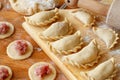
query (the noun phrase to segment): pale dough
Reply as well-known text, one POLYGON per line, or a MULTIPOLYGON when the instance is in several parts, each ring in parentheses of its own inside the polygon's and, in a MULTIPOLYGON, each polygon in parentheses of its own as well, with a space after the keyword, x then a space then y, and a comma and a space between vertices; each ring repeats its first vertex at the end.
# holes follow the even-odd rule
POLYGON ((0 39, 2 39, 6 38, 10 36, 14 33, 14 27, 11 23, 7 22, 0 22, 0 24, 4 23, 8 25, 10 27, 8 32, 5 34, 0 34, 0 39))
MULTIPOLYGON (((118 38, 119 40, 118 34, 119 33, 117 33, 113 30, 109 28, 93 28, 94 33, 101 39, 104 41, 108 49, 109 48, 110 49, 114 47, 116 43, 117 45, 118 42, 118 38)), ((103 26, 104 26, 104 25, 103 24, 103 26)))
POLYGON ((6 79, 4 80, 10 80, 12 76, 12 71, 10 67, 4 65, 0 65, 0 68, 6 68, 7 69, 9 73, 9 77, 6 79))
POLYGON ((62 4, 60 3, 64 3, 60 0, 9 0, 12 7, 15 11, 24 15, 31 15, 40 11, 53 9, 57 6, 60 6, 62 4))
POLYGON ((23 55, 19 55, 14 48, 14 44, 15 44, 17 40, 16 40, 12 42, 8 45, 7 50, 7 55, 11 58, 15 60, 20 60, 25 59, 31 56, 31 55, 33 51, 33 47, 31 43, 25 40, 23 41, 27 42, 28 46, 26 53, 23 55))
POLYGON ((81 76, 85 76, 83 77, 88 78, 84 80, 115 80, 112 78, 116 76, 117 68, 116 70, 117 67, 115 63, 115 59, 114 58, 110 58, 110 59, 98 65, 98 66, 91 70, 87 72, 80 72, 81 76))
POLYGON ((92 13, 85 11, 87 10, 81 9, 80 10, 76 10, 72 12, 72 15, 77 19, 83 23, 85 27, 86 26, 93 25, 95 22, 95 16, 92 15, 92 13))
POLYGON ((45 62, 40 62, 33 64, 29 69, 29 71, 28 72, 30 80, 40 80, 40 78, 34 74, 34 70, 40 65, 48 64, 50 68, 52 71, 52 73, 45 76, 44 76, 42 80, 55 80, 56 75, 56 71, 54 67, 49 63, 45 62))

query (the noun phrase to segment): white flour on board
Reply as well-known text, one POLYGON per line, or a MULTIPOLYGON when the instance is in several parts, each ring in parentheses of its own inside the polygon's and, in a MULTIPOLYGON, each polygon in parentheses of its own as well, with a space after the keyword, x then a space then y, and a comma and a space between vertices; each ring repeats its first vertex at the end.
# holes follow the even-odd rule
POLYGON ((114 50, 108 53, 112 54, 120 54, 120 49, 116 49, 118 50, 114 50))
POLYGON ((89 41, 90 43, 91 39, 89 36, 85 36, 83 39, 84 41, 88 43, 89 41))
POLYGON ((34 49, 40 52, 41 50, 42 52, 42 49, 38 47, 35 47, 34 49))
POLYGON ((10 10, 8 9, 11 9, 11 7, 9 3, 6 3, 6 7, 5 5, 6 9, 10 10))
POLYGON ((34 64, 35 62, 35 60, 33 59, 28 59, 28 61, 27 62, 31 64, 34 64))

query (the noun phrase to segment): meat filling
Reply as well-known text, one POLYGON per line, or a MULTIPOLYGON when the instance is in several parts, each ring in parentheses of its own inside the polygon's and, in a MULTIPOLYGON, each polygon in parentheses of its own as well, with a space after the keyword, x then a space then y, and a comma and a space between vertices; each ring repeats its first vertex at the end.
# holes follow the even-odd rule
POLYGON ((37 67, 35 70, 35 75, 41 78, 42 78, 46 75, 50 74, 52 72, 49 66, 50 65, 44 65, 37 67))
POLYGON ((25 41, 19 40, 18 40, 15 45, 15 48, 19 54, 20 55, 24 55, 27 49, 28 45, 25 41))
POLYGON ((0 68, 0 80, 6 80, 4 79, 8 78, 9 74, 8 70, 5 68, 0 68))
POLYGON ((3 23, 4 24, 0 24, 0 34, 6 34, 9 30, 9 26, 3 23))

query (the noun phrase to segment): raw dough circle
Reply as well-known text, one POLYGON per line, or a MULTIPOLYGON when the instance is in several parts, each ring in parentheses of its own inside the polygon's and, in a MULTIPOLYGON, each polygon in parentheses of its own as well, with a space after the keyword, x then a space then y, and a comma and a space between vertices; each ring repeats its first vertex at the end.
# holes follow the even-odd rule
POLYGON ((0 34, 0 39, 2 39, 6 38, 10 36, 14 33, 14 27, 11 23, 7 22, 0 22, 0 24, 4 23, 10 27, 8 32, 5 34, 0 34))
POLYGON ((52 73, 48 75, 44 76, 42 80, 54 80, 56 76, 56 71, 54 67, 50 64, 46 62, 40 62, 33 64, 29 69, 29 71, 28 72, 30 80, 40 80, 40 78, 34 74, 34 70, 40 65, 48 64, 50 68, 52 71, 52 73))
POLYGON ((28 44, 28 47, 26 53, 23 55, 19 55, 15 49, 14 48, 14 44, 19 40, 16 40, 12 42, 8 45, 7 50, 7 55, 11 58, 15 60, 20 60, 25 59, 31 56, 31 55, 33 51, 33 47, 31 43, 25 40, 21 40, 24 41, 28 44))
POLYGON ((10 67, 4 65, 0 65, 0 68, 2 68, 2 67, 7 69, 9 73, 9 77, 4 80, 10 80, 12 76, 12 71, 10 67))

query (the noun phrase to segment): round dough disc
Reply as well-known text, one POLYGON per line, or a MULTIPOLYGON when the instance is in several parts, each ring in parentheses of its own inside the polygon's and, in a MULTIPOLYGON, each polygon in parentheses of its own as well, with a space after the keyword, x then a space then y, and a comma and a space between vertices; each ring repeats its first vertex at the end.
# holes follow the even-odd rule
POLYGON ((6 38, 10 36, 14 33, 14 27, 11 23, 7 22, 0 22, 0 24, 4 23, 10 27, 9 31, 5 34, 0 34, 0 39, 2 39, 6 38))
POLYGON ((12 76, 12 71, 10 67, 4 65, 0 65, 0 68, 6 68, 7 69, 9 73, 9 77, 4 80, 10 80, 12 76))
POLYGON ((44 76, 42 80, 54 80, 56 76, 56 71, 54 67, 50 64, 46 62, 39 62, 34 64, 29 68, 29 72, 28 72, 30 80, 40 80, 40 78, 34 74, 34 70, 40 65, 48 64, 50 68, 52 71, 53 72, 48 75, 44 76))
POLYGON ((28 47, 26 53, 23 55, 19 55, 15 49, 14 48, 14 44, 17 43, 15 42, 19 40, 16 40, 12 42, 8 45, 7 50, 7 55, 11 58, 15 60, 20 60, 25 59, 31 56, 31 55, 33 51, 33 47, 31 43, 25 40, 22 41, 25 41, 28 45, 28 47))

